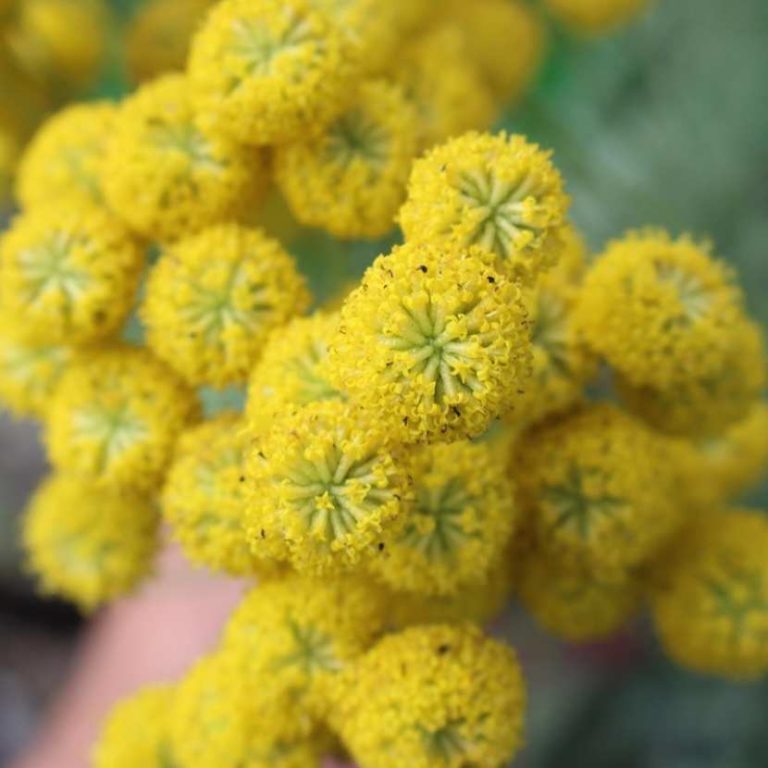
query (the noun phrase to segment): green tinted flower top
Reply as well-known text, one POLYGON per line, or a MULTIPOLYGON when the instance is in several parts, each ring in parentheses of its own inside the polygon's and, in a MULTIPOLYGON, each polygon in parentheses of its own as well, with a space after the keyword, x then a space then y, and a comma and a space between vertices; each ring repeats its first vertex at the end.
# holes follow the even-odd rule
POLYGON ((0 302, 6 315, 23 319, 18 328, 31 340, 50 343, 83 344, 106 338, 119 331, 131 308, 144 260, 143 253, 116 218, 94 205, 83 203, 62 203, 40 207, 18 216, 0 241, 0 302))
POLYGON ((414 163, 408 189, 408 197, 400 212, 400 222, 407 241, 432 241, 438 243, 455 243, 461 246, 476 245, 497 257, 499 266, 517 279, 529 283, 557 262, 561 249, 560 231, 564 223, 569 201, 564 192, 561 176, 552 164, 550 154, 518 135, 486 134, 471 132, 435 148, 414 163))
POLYGON ((197 417, 199 407, 194 395, 169 369, 143 349, 117 346, 89 353, 71 364, 62 377, 54 395, 48 415, 47 442, 51 459, 55 466, 90 478, 97 483, 142 489, 154 489, 161 481, 178 435, 197 417))
POLYGON ((676 466, 671 449, 666 441, 611 405, 601 404, 588 407, 560 420, 545 422, 519 441, 513 466, 521 491, 521 499, 536 528, 539 544, 548 555, 591 570, 599 576, 623 570, 646 559, 662 545, 680 523, 681 512, 675 492, 676 466))
POLYGON ((17 197, 21 205, 27 208, 47 203, 59 203, 63 200, 84 199, 88 202, 101 203, 100 165, 103 160, 106 143, 114 125, 117 107, 107 101, 73 105, 55 114, 39 130, 25 151, 19 167, 16 185, 17 197))
POLYGON ((696 671, 732 679, 757 679, 768 673, 768 548, 768 521, 763 513, 742 510, 699 513, 666 558, 659 562, 659 572, 655 574, 656 587, 652 596, 652 608, 655 625, 665 650, 678 663, 696 671))
POLYGON ((545 0, 545 5, 552 14, 563 23, 577 31, 591 35, 606 34, 616 27, 628 23, 650 4, 647 0, 545 0))
POLYGON ((361 286, 346 299, 338 331, 331 345, 330 367, 333 380, 390 432, 409 442, 446 440, 479 435, 509 406, 530 375, 531 353, 527 314, 520 289, 475 249, 451 251, 437 245, 412 242, 378 258, 364 276, 361 286))
POLYGON ((169 743, 169 712, 175 692, 171 686, 151 686, 143 689, 115 706, 107 719, 93 753, 93 768, 170 768, 173 764, 169 743))
POLYGON ((196 108, 205 124, 246 144, 272 144, 294 139, 328 122, 341 110, 344 93, 357 69, 352 60, 355 47, 347 33, 311 0, 223 0, 214 7, 193 41, 188 68, 193 88, 196 108))
POLYGON ((399 86, 382 80, 371 80, 363 83, 349 105, 320 134, 303 137, 292 143, 283 145, 275 149, 275 178, 296 219, 305 225, 322 228, 334 236, 345 239, 383 236, 393 228, 395 216, 403 200, 411 164, 417 152, 418 126, 416 111, 399 86))
POLYGON ((719 373, 725 364, 735 336, 735 321, 741 317, 742 298, 726 267, 711 256, 707 248, 684 236, 676 240, 658 229, 629 233, 619 240, 610 243, 589 271, 584 282, 577 312, 577 320, 590 346, 633 385, 667 389, 719 373))
POLYGON ((271 334, 259 359, 250 376, 246 409, 246 416, 249 428, 255 432, 262 432, 268 429, 276 417, 309 403, 330 400, 342 400, 345 396, 330 384, 327 369, 328 342, 336 330, 339 320, 338 313, 315 312, 312 316, 295 318, 284 327, 271 334))
POLYGON ((507 476, 506 458, 489 443, 458 442, 420 447, 413 452, 410 461, 415 500, 410 507, 404 531, 391 543, 382 557, 372 563, 373 572, 393 588, 424 594, 454 594, 462 589, 483 584, 497 561, 502 557, 512 532, 516 514, 512 485, 507 476))
POLYGON ((90 611, 102 604, 132 590, 140 580, 149 575, 158 542, 158 516, 155 507, 149 500, 132 492, 122 492, 96 487, 88 481, 65 474, 58 474, 50 477, 40 486, 30 503, 23 522, 23 539, 28 565, 43 592, 73 601, 83 610, 90 611))
POLYGON ((246 519, 248 536, 257 555, 277 537, 282 537, 287 544, 291 562, 297 570, 312 572, 340 571, 382 554, 386 541, 403 525, 405 503, 409 493, 409 482, 398 451, 387 445, 384 432, 379 426, 365 420, 345 403, 333 400, 309 404, 276 420, 269 434, 253 446, 246 463, 249 503, 246 519))
POLYGON ((391 768, 396 765, 414 768, 461 768, 465 766, 505 766, 521 747, 525 699, 524 683, 514 652, 507 647, 484 636, 480 630, 469 625, 435 625, 412 628, 386 637, 356 663, 339 681, 334 722, 355 761, 366 768, 391 768))
POLYGON ((308 290, 291 257, 277 242, 258 230, 234 224, 220 224, 178 241, 167 249, 150 273, 142 314, 147 330, 147 342, 150 348, 191 384, 221 386, 245 381, 271 331, 287 323, 291 317, 304 311, 309 303, 308 290))
POLYGON ((218 222, 235 218, 260 203, 267 188, 267 171, 263 154, 251 148, 245 149, 221 134, 202 128, 193 110, 187 78, 180 75, 168 75, 143 86, 125 101, 118 114, 114 132, 109 141, 103 166, 102 185, 108 204, 132 229, 146 237, 162 240, 172 240, 218 222))

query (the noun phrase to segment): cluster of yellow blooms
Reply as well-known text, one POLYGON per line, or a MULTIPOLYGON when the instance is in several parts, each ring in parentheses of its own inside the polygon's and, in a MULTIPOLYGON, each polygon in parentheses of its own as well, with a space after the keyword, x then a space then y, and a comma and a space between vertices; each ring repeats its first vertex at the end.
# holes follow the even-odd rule
MULTIPOLYGON (((550 153, 521 136, 483 133, 497 106, 520 92, 533 70, 541 41, 530 7, 507 0, 433 5, 429 0, 220 0, 192 40, 187 71, 152 78, 121 103, 72 106, 44 125, 24 155, 16 188, 23 208, 0 241, 0 396, 14 413, 40 418, 54 472, 31 502, 23 528, 29 563, 42 587, 89 610, 133 588, 150 572, 164 522, 192 563, 259 581, 230 620, 219 647, 174 685, 147 689, 113 711, 95 751, 96 768, 315 768, 327 753, 347 753, 363 768, 497 768, 521 747, 526 691, 514 653, 478 628, 500 612, 513 593, 549 631, 576 642, 614 633, 647 604, 668 654, 693 669, 744 679, 768 673, 768 519, 727 505, 758 477, 768 458, 765 350, 731 275, 704 244, 651 229, 627 234, 592 259, 568 216, 569 201, 550 153), (292 258, 279 241, 255 225, 272 179, 297 220, 341 239, 382 235, 399 223, 404 242, 376 260, 340 305, 316 308, 292 258), (248 385, 244 410, 203 414, 199 390, 248 385), (590 388, 600 373, 615 380, 616 401, 590 388), (134 308, 143 328, 142 345, 124 340, 134 308), (505 24, 526 44, 509 47, 505 24)), ((591 31, 618 19, 639 3, 550 1, 551 10, 591 31)), ((139 42, 159 24, 189 34, 175 2, 153 3, 134 31, 139 42)))

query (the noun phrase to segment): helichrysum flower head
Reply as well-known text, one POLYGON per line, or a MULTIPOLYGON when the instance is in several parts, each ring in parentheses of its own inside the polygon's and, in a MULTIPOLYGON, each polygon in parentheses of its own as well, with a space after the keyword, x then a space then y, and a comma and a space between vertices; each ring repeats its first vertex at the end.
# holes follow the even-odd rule
POLYGON ((213 8, 193 41, 188 68, 192 84, 196 108, 205 124, 246 144, 270 144, 292 140, 330 121, 341 108, 344 93, 356 71, 352 59, 355 47, 346 32, 311 0, 224 0, 213 8))
POLYGON ((306 225, 322 228, 337 237, 346 239, 383 236, 393 228, 395 216, 403 200, 412 161, 418 150, 418 122, 416 110, 398 85, 382 80, 363 82, 346 108, 320 133, 305 136, 275 149, 275 178, 296 219, 306 225))
POLYGON ((353 399, 391 431, 409 442, 479 436, 498 415, 507 408, 530 375, 530 348, 528 318, 519 287, 493 266, 475 249, 454 251, 429 243, 410 243, 378 258, 365 274, 361 286, 346 299, 339 328, 331 346, 331 368, 334 381, 347 390, 353 399))
POLYGON ((153 489, 161 482, 177 437, 198 414, 198 404, 194 395, 166 366, 142 349, 117 346, 87 353, 70 365, 62 377, 48 411, 47 440, 51 460, 57 467, 91 478, 95 483, 142 489, 153 489))
POLYGON ((412 628, 386 637, 356 663, 339 681, 334 721, 346 746, 358 764, 367 768, 390 768, 400 766, 419 768, 506 765, 521 746, 525 699, 524 683, 514 652, 509 648, 484 636, 479 629, 470 625, 436 625, 412 628))
POLYGON ((25 151, 20 164, 16 185, 16 196, 23 207, 28 208, 48 203, 59 203, 63 200, 83 199, 88 202, 101 204, 100 164, 102 163, 107 140, 113 129, 118 107, 108 102, 94 102, 71 106, 56 114, 43 124, 25 151))
POLYGON ((131 308, 144 259, 142 252, 116 218, 92 204, 63 202, 34 209, 17 217, 0 242, 0 303, 6 315, 23 319, 19 326, 27 338, 38 342, 80 344, 106 338, 119 330, 131 308))
POLYGON ((343 400, 345 395, 330 384, 327 369, 328 343, 335 332, 339 321, 338 313, 318 312, 309 317, 298 317, 271 334, 258 361, 250 376, 246 409, 246 416, 249 428, 255 432, 266 431, 276 417, 309 403, 330 400, 343 400))
POLYGON ((606 34, 616 27, 628 23, 650 4, 647 0, 545 0, 544 4, 551 14, 568 26, 579 32, 591 35, 606 34))
POLYGON ((410 458, 414 497, 403 531, 372 564, 373 572, 393 588, 417 593, 441 595, 457 594, 461 589, 483 584, 497 561, 502 557, 514 525, 516 513, 512 484, 507 476, 506 459, 487 443, 458 442, 418 447, 410 458))
POLYGON ((666 441, 611 405, 593 405, 559 420, 545 422, 521 438, 516 448, 513 473, 521 489, 521 499, 534 524, 540 546, 551 557, 581 566, 601 576, 635 565, 652 555, 674 531, 680 521, 681 512, 675 493, 676 467, 672 450, 666 441))
POLYGON ((106 721, 93 753, 93 768, 169 768, 173 763, 169 742, 169 714, 175 691, 171 686, 151 686, 143 689, 115 706, 106 721))
POLYGON ((24 520, 23 539, 29 566, 44 593, 57 595, 74 602, 88 612, 107 601, 130 591, 143 578, 149 574, 158 541, 158 514, 151 501, 134 493, 96 487, 91 482, 65 474, 52 475, 42 484, 31 501, 24 520))
POLYGON ((263 155, 257 150, 243 148, 221 134, 202 127, 194 112, 187 79, 180 74, 168 75, 143 86, 122 105, 107 147, 103 168, 102 185, 108 205, 134 230, 144 236, 164 240, 171 240, 224 220, 235 218, 260 203, 267 187, 267 172, 263 155))
POLYGON ((285 324, 293 315, 303 312, 309 303, 309 295, 292 259, 279 243, 258 230, 234 224, 219 224, 178 241, 167 249, 151 272, 142 309, 149 347, 191 384, 222 386, 245 381, 271 331, 285 324))
POLYGON ((666 556, 659 561, 652 598, 652 609, 655 626, 665 650, 679 664, 697 671, 733 679, 754 679, 765 675, 768 669, 768 522, 762 513, 740 510, 703 512, 697 515, 666 556))
POLYGON ((608 245, 589 271, 583 284, 576 318, 589 345, 632 385, 667 389, 721 372, 734 342, 736 321, 741 317, 741 296, 726 268, 711 256, 708 249, 685 236, 677 239, 662 231, 646 230, 630 233, 608 245))
POLYGON ((250 496, 246 520, 248 536, 257 555, 266 547, 272 549, 275 537, 285 539, 291 562, 299 571, 338 571, 381 555, 387 541, 403 523, 410 483, 399 451, 387 444, 385 430, 341 401, 325 401, 311 404, 277 419, 267 437, 256 439, 247 460, 246 475, 250 496))

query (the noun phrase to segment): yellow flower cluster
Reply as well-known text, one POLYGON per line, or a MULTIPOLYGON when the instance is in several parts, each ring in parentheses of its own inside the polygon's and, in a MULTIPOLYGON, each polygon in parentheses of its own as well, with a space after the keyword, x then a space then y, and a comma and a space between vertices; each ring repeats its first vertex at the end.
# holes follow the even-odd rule
POLYGON ((578 32, 589 35, 605 34, 614 28, 626 24, 648 7, 650 0, 544 0, 544 4, 547 10, 559 21, 578 32))

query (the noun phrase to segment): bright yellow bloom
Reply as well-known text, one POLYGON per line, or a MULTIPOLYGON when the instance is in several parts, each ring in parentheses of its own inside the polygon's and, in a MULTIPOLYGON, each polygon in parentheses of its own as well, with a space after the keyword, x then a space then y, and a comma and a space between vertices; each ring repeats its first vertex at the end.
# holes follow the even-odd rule
POLYGON ((235 224, 221 224, 203 230, 170 246, 151 271, 141 314, 147 329, 147 343, 154 352, 193 385, 209 384, 215 386, 245 382, 271 331, 284 325, 291 317, 304 311, 309 303, 308 290, 291 257, 278 242, 266 236, 261 230, 248 228, 235 224))
POLYGON ((103 167, 102 186, 108 203, 133 229, 145 236, 162 240, 171 240, 222 221, 238 217, 245 210, 258 206, 265 194, 268 180, 265 160, 261 152, 240 146, 223 136, 202 127, 193 110, 188 81, 183 75, 168 75, 143 86, 125 101, 119 112, 114 131, 109 140, 103 167))
POLYGON ((601 577, 637 564, 651 556, 668 538, 679 524, 682 512, 675 493, 676 465, 672 449, 665 440, 611 405, 601 404, 585 408, 557 421, 545 422, 520 439, 513 464, 515 477, 521 489, 521 500, 536 529, 539 544, 548 556, 592 571, 601 577))
POLYGON ((679 664, 700 672, 737 680, 756 679, 768 673, 768 559, 768 521, 763 513, 742 510, 700 512, 659 564, 659 571, 654 574, 656 585, 652 595, 652 611, 656 628, 665 650, 679 664))
POLYGON ((589 344, 632 385, 668 389, 717 374, 722 371, 736 336, 736 321, 741 318, 742 297, 726 267, 711 256, 708 247, 683 236, 676 240, 660 229, 626 233, 622 239, 611 242, 589 271, 584 281, 576 318, 589 344))
POLYGON ((0 241, 0 303, 6 316, 19 318, 18 331, 33 342, 81 344, 109 337, 119 331, 131 308, 144 261, 142 250, 115 218, 105 211, 90 204, 59 204, 43 206, 18 216, 0 241))
POLYGON ((72 105, 57 113, 42 125, 26 149, 20 163, 16 185, 16 196, 22 206, 28 208, 44 204, 59 204, 64 200, 83 199, 87 202, 101 204, 102 196, 99 174, 108 138, 112 132, 118 108, 107 101, 72 105))
POLYGON ((562 246, 560 235, 569 201, 563 190, 563 181, 551 161, 550 154, 518 135, 494 135, 471 132, 435 148, 414 164, 408 188, 408 198, 400 213, 400 222, 408 242, 430 241, 441 244, 476 245, 496 256, 500 267, 517 279, 530 284, 541 273, 557 263, 562 246))
POLYGON ((173 764, 169 743, 169 712, 175 692, 171 686, 153 686, 144 688, 115 706, 106 721, 93 755, 93 768, 168 768, 173 764))
POLYGON ((608 33, 615 28, 628 23, 649 6, 648 0, 544 0, 545 6, 560 21, 578 32, 590 35, 599 35, 608 33))
POLYGON ((253 446, 246 462, 249 503, 246 519, 248 536, 257 556, 265 549, 270 555, 275 537, 285 539, 291 562, 297 570, 312 572, 338 571, 381 556, 390 538, 403 523, 409 482, 398 451, 386 444, 386 434, 378 424, 364 420, 348 404, 332 400, 313 403, 277 419, 268 435, 253 446))
POLYGON ((204 124, 245 144, 269 144, 290 141, 328 122, 340 111, 345 93, 356 70, 352 60, 355 47, 346 32, 315 6, 315 0, 223 0, 213 8, 193 41, 189 62, 189 70, 196 107, 204 124))
POLYGON ((85 354, 69 366, 56 389, 48 415, 47 442, 51 459, 55 466, 91 478, 95 483, 150 490, 157 487, 163 477, 177 437, 197 417, 199 407, 194 394, 164 365, 143 349, 117 346, 85 354))
POLYGON ((412 163, 418 148, 418 122, 415 109, 397 85, 381 80, 363 82, 349 105, 321 132, 278 147, 275 151, 275 179, 293 214, 301 224, 321 228, 341 239, 380 237, 388 233, 395 225, 395 216, 405 197, 405 190, 412 163))
POLYGON ((521 746, 525 701, 524 683, 514 652, 509 648, 484 636, 479 629, 470 625, 437 625, 412 628, 386 637, 356 663, 339 681, 334 722, 356 763, 367 768, 391 768, 395 766, 421 768, 506 765, 521 746))
POLYGON ((322 312, 317 312, 309 317, 295 318, 284 327, 272 332, 259 359, 250 376, 246 409, 246 416, 249 428, 255 432, 262 432, 268 429, 276 417, 309 403, 330 400, 344 400, 344 395, 329 383, 327 368, 328 342, 336 330, 339 320, 338 313, 327 314, 322 312))
POLYGON ((323 744, 314 739, 294 740, 279 739, 265 745, 258 743, 250 744, 246 752, 246 758, 239 768, 322 768, 327 764, 323 760, 324 753, 323 744))
POLYGON ((158 542, 158 514, 152 502, 132 492, 123 492, 96 487, 88 481, 65 474, 57 474, 48 478, 36 491, 24 518, 23 539, 29 566, 44 593, 57 595, 74 602, 84 611, 91 611, 103 603, 129 592, 140 580, 149 575, 158 542))
POLYGON ((413 478, 415 502, 410 506, 404 530, 387 548, 384 556, 373 561, 372 572, 393 588, 422 594, 449 595, 486 582, 494 565, 503 555, 512 532, 516 516, 513 486, 507 476, 506 457, 488 443, 458 442, 417 448, 410 457, 409 470, 413 478))
POLYGON ((330 368, 333 382, 349 391, 350 397, 393 434, 410 442, 478 436, 509 406, 530 375, 531 350, 527 314, 519 287, 492 267, 483 253, 475 249, 451 251, 436 244, 410 243, 378 258, 365 274, 361 286, 346 299, 338 332, 331 345, 330 368))

